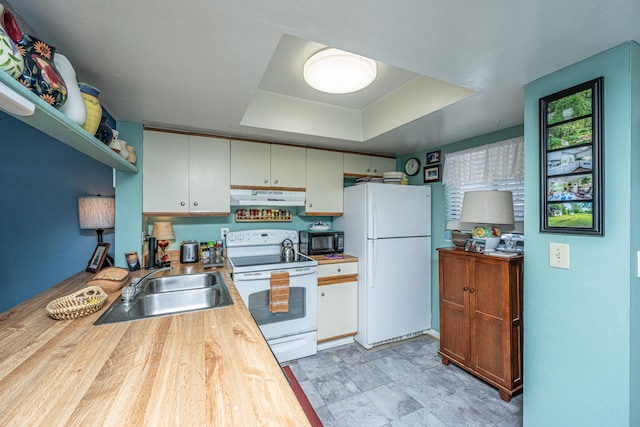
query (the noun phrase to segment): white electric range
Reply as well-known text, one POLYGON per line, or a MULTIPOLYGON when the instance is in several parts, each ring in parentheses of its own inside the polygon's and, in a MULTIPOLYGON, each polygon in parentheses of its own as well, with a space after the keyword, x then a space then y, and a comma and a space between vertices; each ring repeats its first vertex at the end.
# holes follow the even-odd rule
POLYGON ((276 357, 280 363, 290 360, 317 354, 317 261, 296 252, 295 257, 289 262, 284 262, 281 253, 283 242, 288 239, 293 243, 294 248, 298 248, 298 233, 291 230, 268 229, 229 232, 226 237, 227 257, 232 267, 232 278, 244 302, 253 316, 276 357), (269 309, 270 278, 273 272, 288 272, 290 293, 287 312, 272 313, 269 309))

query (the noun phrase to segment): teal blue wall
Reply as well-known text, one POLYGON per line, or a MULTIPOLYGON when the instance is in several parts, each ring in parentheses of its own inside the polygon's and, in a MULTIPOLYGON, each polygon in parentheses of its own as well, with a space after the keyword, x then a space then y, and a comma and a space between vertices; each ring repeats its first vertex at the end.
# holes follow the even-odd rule
MULTIPOLYGON (((0 190, 1 209, 0 232, 2 239, 0 246, 0 312, 34 296, 61 281, 85 269, 97 243, 96 231, 79 229, 77 199, 81 196, 100 194, 113 197, 112 169, 40 132, 7 114, 0 112, 0 140, 3 155, 0 180, 3 184, 0 190)), ((114 230, 105 230, 104 241, 114 245, 114 230)))
MULTIPOLYGON (((630 69, 631 91, 631 156, 633 167, 631 167, 631 213, 630 236, 638 236, 640 232, 640 223, 637 219, 640 211, 640 168, 632 161, 640 158, 640 46, 634 42, 629 45, 631 52, 631 65, 630 69)), ((630 281, 630 350, 630 402, 638 402, 640 398, 640 351, 640 289, 636 272, 638 267, 635 263, 637 259, 637 250, 634 239, 629 249, 631 262, 630 281)), ((630 425, 640 425, 640 405, 636 404, 630 405, 630 425)))
MULTIPOLYGON (((438 257, 436 248, 452 246, 451 242, 446 239, 445 227, 446 223, 445 200, 444 187, 441 182, 430 184, 432 191, 432 238, 431 297, 432 329, 440 331, 439 318, 438 264, 438 257)), ((483 135, 427 150, 432 151, 441 150, 441 159, 444 160, 445 154, 500 141, 523 135, 524 127, 520 125, 483 135)), ((422 165, 424 166, 427 151, 423 151, 397 158, 397 170, 403 171, 405 161, 413 156, 420 159, 422 165)), ((416 176, 410 177, 410 185, 423 185, 423 175, 422 170, 416 176)))
MULTIPOLYGON (((125 253, 135 251, 142 256, 142 243, 141 234, 143 221, 142 216, 142 172, 135 174, 123 172, 116 172, 116 225, 115 248, 115 262, 117 266, 126 267, 125 253)), ((136 165, 140 172, 142 169, 142 150, 143 128, 142 124, 123 122, 118 122, 117 127, 120 138, 135 148, 137 160, 136 165)))
POLYGON ((526 244, 524 310, 524 423, 533 426, 615 426, 640 425, 637 408, 631 412, 630 402, 639 402, 638 385, 638 304, 638 286, 636 254, 638 250, 638 238, 632 238, 638 231, 638 129, 638 45, 632 42, 621 45, 530 83, 525 86, 525 226, 526 244), (605 235, 601 237, 539 233, 540 190, 539 185, 539 135, 538 106, 539 98, 604 75, 604 195, 605 235), (550 241, 570 244, 570 270, 550 268, 548 246, 550 241), (632 344, 630 337, 632 330, 636 333, 632 344))

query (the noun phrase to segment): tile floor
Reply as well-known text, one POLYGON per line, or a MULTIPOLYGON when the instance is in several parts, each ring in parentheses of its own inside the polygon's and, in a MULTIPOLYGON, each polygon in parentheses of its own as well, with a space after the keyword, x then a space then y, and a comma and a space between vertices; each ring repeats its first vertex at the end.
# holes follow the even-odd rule
POLYGON ((445 366, 437 354, 439 342, 432 338, 425 335, 419 337, 366 350, 356 343, 348 344, 320 351, 317 355, 287 362, 325 426, 457 426, 522 426, 522 394, 515 397, 508 403, 501 400, 497 390, 453 365, 445 366))

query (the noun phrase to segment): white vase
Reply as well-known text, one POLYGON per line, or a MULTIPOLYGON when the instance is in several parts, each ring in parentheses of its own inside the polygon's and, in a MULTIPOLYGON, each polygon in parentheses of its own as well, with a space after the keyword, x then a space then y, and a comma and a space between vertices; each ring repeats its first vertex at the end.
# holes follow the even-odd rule
POLYGON ((122 140, 119 140, 120 144, 120 155, 123 159, 127 160, 129 155, 129 152, 127 148, 127 144, 126 141, 122 140))
POLYGON ((63 55, 56 53, 53 58, 55 65, 63 79, 67 88, 67 100, 60 108, 61 111, 74 122, 81 125, 86 121, 87 113, 86 106, 78 85, 76 77, 76 73, 70 61, 63 55))

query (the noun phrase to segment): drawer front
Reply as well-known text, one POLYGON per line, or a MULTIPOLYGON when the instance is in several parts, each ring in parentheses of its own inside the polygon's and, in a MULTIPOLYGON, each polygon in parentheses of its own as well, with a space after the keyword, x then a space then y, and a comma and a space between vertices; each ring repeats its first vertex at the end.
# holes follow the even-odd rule
POLYGON ((318 278, 339 276, 348 275, 356 275, 358 272, 358 262, 350 262, 348 263, 322 264, 318 266, 318 278))

